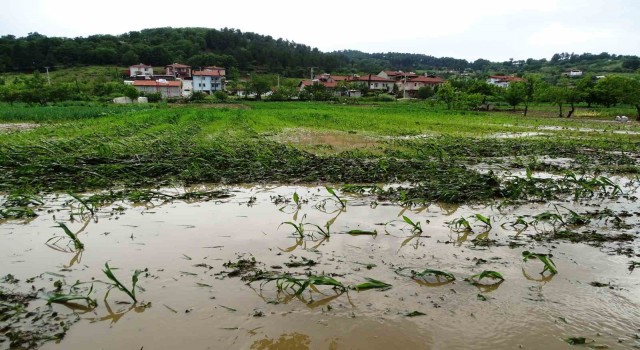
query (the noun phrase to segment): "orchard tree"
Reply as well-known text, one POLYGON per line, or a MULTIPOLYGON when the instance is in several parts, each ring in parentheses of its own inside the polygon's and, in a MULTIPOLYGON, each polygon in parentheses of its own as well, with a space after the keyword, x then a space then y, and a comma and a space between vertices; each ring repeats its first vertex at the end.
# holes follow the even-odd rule
POLYGON ((255 99, 260 100, 262 95, 270 91, 271 91, 272 84, 271 79, 265 76, 259 76, 257 75, 252 77, 251 81, 247 83, 247 87, 246 89, 248 94, 255 93, 257 98, 255 99))
POLYGON ((524 112, 524 116, 526 116, 528 112, 529 105, 535 101, 537 93, 538 89, 539 90, 541 83, 540 79, 536 76, 530 75, 525 77, 525 80, 522 82, 524 86, 524 91, 525 97, 523 102, 525 106, 524 112))
POLYGON ((558 117, 563 118, 565 117, 563 113, 563 106, 568 103, 571 107, 571 109, 566 116, 566 118, 570 118, 573 114, 575 110, 575 104, 581 100, 581 95, 579 90, 574 86, 571 83, 567 78, 562 78, 556 86, 549 85, 541 92, 542 100, 544 101, 553 103, 559 107, 558 117))
POLYGON ((599 101, 608 107, 620 103, 633 105, 637 111, 637 120, 640 121, 640 81, 630 78, 618 76, 610 76, 599 80, 596 84, 594 89, 599 101))
POLYGON ((439 85, 437 91, 435 95, 437 101, 443 103, 447 105, 447 109, 451 109, 456 99, 456 92, 450 82, 444 82, 443 84, 439 85))
POLYGON ((526 98, 526 87, 524 82, 512 82, 505 88, 502 97, 509 105, 513 107, 513 110, 515 113, 517 105, 524 102, 526 98))

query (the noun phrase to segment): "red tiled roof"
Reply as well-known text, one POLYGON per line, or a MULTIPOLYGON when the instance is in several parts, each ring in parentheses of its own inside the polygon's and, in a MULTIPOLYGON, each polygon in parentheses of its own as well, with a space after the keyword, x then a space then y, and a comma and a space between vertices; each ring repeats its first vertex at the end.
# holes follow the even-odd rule
POLYGON ((180 87, 182 82, 178 81, 170 81, 162 82, 150 80, 136 80, 133 82, 133 86, 147 86, 168 87, 180 87))
POLYGON ((221 76, 220 72, 216 70, 217 71, 208 70, 204 70, 206 71, 193 71, 192 74, 194 76, 221 76))
POLYGON ((524 81, 524 79, 522 78, 511 76, 490 76, 489 78, 497 80, 500 80, 510 82, 524 81))
POLYGON ((189 68, 192 66, 184 65, 185 64, 173 63, 175 64, 167 65, 166 67, 183 68, 189 68))
POLYGON ((331 76, 332 79, 336 81, 345 81, 349 79, 349 77, 347 76, 331 76))
POLYGON ((152 68, 152 66, 146 65, 141 63, 137 65, 133 65, 129 67, 131 68, 152 68))
POLYGON ((311 86, 315 84, 319 84, 324 85, 327 89, 332 89, 337 87, 337 82, 334 81, 326 82, 315 80, 314 81, 307 79, 300 81, 299 86, 307 87, 305 86, 311 86))
POLYGON ((438 77, 434 77, 418 76, 407 81, 410 82, 419 82, 429 84, 440 84, 444 82, 443 78, 438 77))
POLYGON ((413 72, 392 71, 391 71, 383 71, 389 76, 404 76, 406 75, 408 77, 417 76, 417 74, 413 72))
POLYGON ((368 81, 375 82, 387 82, 391 83, 394 82, 393 80, 380 77, 376 75, 369 74, 369 75, 362 76, 358 77, 351 77, 347 80, 353 81, 368 82, 368 81))

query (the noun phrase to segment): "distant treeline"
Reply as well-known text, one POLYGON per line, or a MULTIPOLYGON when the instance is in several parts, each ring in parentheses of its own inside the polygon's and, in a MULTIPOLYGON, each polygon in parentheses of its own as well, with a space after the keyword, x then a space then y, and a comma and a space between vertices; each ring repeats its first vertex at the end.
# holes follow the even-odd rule
POLYGON ((544 68, 589 65, 596 61, 608 63, 599 65, 606 70, 635 70, 640 68, 640 59, 636 56, 618 56, 604 52, 596 55, 588 54, 558 53, 549 60, 543 59, 511 60, 504 62, 492 62, 482 59, 471 62, 466 60, 447 57, 439 58, 422 54, 394 53, 366 53, 350 50, 325 53, 306 45, 253 33, 244 33, 237 29, 177 28, 155 28, 118 35, 96 35, 74 38, 50 37, 35 33, 20 38, 10 35, 0 37, 0 72, 18 71, 29 72, 47 67, 68 67, 86 65, 116 65, 125 66, 140 63, 161 67, 174 62, 185 63, 195 67, 213 65, 224 66, 232 72, 236 71, 281 74, 292 77, 308 76, 311 66, 317 71, 349 73, 376 72, 385 69, 414 70, 456 70, 495 71, 508 73, 529 72, 544 68))

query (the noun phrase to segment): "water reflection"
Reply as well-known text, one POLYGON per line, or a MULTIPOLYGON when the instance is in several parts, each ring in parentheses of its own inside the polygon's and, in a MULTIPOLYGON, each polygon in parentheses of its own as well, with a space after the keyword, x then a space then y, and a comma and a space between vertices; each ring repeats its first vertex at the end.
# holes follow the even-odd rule
POLYGON ((151 303, 141 304, 127 304, 121 308, 114 311, 109 303, 106 299, 104 302, 107 313, 107 315, 101 317, 91 318, 89 319, 91 323, 98 322, 109 321, 111 325, 116 323, 125 315, 133 310, 136 313, 140 313, 144 312, 147 308, 151 307, 151 303))
POLYGON ((541 276, 539 278, 535 278, 530 275, 526 272, 525 268, 523 266, 522 271, 522 273, 525 278, 530 281, 541 282, 546 283, 551 281, 555 276, 555 274, 550 274, 546 275, 542 274, 538 274, 541 276))

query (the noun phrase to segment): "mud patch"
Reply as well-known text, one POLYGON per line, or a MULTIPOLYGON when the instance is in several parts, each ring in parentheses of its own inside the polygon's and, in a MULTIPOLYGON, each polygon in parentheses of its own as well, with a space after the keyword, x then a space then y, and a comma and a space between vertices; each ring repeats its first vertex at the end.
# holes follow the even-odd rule
POLYGON ((37 128, 39 126, 38 124, 28 123, 0 123, 0 133, 6 133, 17 132, 26 131, 37 128))
POLYGON ((288 129, 271 139, 283 143, 290 143, 299 146, 303 149, 309 150, 318 153, 338 153, 344 151, 362 148, 372 148, 378 145, 378 140, 374 137, 353 132, 329 131, 319 131, 304 129, 288 129))

